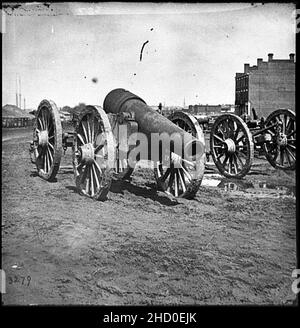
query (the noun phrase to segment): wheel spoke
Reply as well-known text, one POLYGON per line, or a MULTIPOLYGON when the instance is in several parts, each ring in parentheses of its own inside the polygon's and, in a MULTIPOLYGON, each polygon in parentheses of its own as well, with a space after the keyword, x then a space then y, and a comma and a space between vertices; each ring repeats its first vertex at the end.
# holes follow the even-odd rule
POLYGON ((51 166, 53 162, 53 157, 51 152, 49 148, 47 146, 47 151, 48 151, 51 162, 51 166))
POLYGON ((47 115, 45 112, 42 112, 42 120, 44 124, 44 129, 46 130, 48 126, 48 122, 47 115))
POLYGON ((237 140, 235 139, 237 138, 240 131, 240 126, 237 126, 237 128, 234 134, 233 139, 233 140, 237 140))
POLYGON ((282 124, 282 122, 279 116, 276 116, 275 118, 276 122, 280 125, 282 124))
POLYGON ((232 161, 235 173, 236 174, 238 174, 238 166, 235 153, 233 153, 232 156, 232 161))
POLYGON ((178 197, 178 184, 179 182, 177 178, 177 169, 175 169, 174 174, 174 182, 175 186, 174 184, 175 193, 175 197, 178 197))
POLYGON ((286 134, 291 130, 291 126, 293 122, 292 118, 290 116, 287 124, 286 127, 286 134))
POLYGON ((51 168, 50 157, 48 152, 46 152, 47 158, 48 170, 49 172, 51 168))
POLYGON ((287 151, 293 160, 296 161, 296 159, 294 155, 292 153, 287 147, 286 149, 287 151))
POLYGON ((223 143, 224 143, 224 139, 220 138, 218 135, 214 134, 213 137, 217 139, 223 143))
POLYGON ((181 170, 180 169, 176 172, 178 172, 179 179, 181 183, 183 192, 186 192, 186 186, 182 176, 181 170))
POLYGON ((49 132, 52 127, 53 127, 51 114, 49 111, 46 120, 47 118, 47 126, 49 132))
POLYGON ((192 178, 188 171, 185 169, 183 165, 182 164, 180 169, 183 174, 183 177, 188 179, 189 182, 193 181, 192 180, 192 178))
POLYGON ((288 144, 287 143, 287 147, 292 148, 290 149, 296 150, 296 147, 294 145, 288 144))
POLYGON ((286 130, 287 120, 287 116, 285 113, 283 116, 283 133, 286 134, 286 130))
POLYGON ((54 147, 49 141, 48 139, 48 145, 54 152, 54 147))
POLYGON ((194 163, 183 158, 181 158, 182 161, 189 165, 193 167, 195 167, 196 163, 194 163))
POLYGON ((91 189, 91 196, 94 196, 95 192, 94 187, 93 175, 92 166, 92 164, 89 169, 90 171, 90 175, 91 189))
POLYGON ((235 154, 234 154, 236 158, 239 162, 240 163, 242 168, 244 167, 244 164, 241 159, 237 154, 236 152, 235 154))
POLYGON ((44 130, 44 127, 40 118, 38 116, 38 121, 40 125, 40 130, 44 130))
POLYGON ((87 126, 87 133, 89 140, 90 143, 92 143, 91 128, 89 123, 90 123, 89 119, 88 118, 86 122, 87 126))
POLYGON ((46 154, 43 154, 44 169, 44 172, 47 172, 47 167, 46 154))
POLYGON ((161 171, 162 167, 161 169, 161 164, 156 163, 157 167, 156 170, 158 178, 162 177, 161 176, 161 171))
POLYGON ((94 121, 92 121, 91 126, 91 143, 95 142, 94 141, 95 133, 94 121))
POLYGON ((87 143, 89 143, 89 141, 86 129, 84 123, 86 122, 82 121, 81 122, 81 123, 84 135, 86 142, 87 143))
POLYGON ((85 143, 82 136, 78 133, 77 132, 77 136, 82 144, 86 144, 85 143))
POLYGON ((96 174, 95 167, 94 166, 95 162, 92 163, 92 168, 94 175, 97 187, 97 191, 100 186, 99 180, 98 179, 98 175, 96 174))
POLYGON ((225 119, 223 122, 222 126, 224 130, 223 130, 226 135, 226 137, 227 139, 228 135, 227 133, 229 129, 228 119, 225 119))

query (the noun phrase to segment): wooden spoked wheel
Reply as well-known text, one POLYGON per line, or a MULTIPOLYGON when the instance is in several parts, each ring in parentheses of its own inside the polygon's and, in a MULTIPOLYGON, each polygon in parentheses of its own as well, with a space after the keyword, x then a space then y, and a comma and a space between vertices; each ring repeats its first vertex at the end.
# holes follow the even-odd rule
POLYGON ((170 158, 170 166, 165 166, 160 161, 155 164, 154 172, 158 187, 158 189, 172 196, 191 199, 195 196, 201 184, 204 173, 204 160, 200 160, 192 162, 186 160, 174 153, 171 153, 170 158))
POLYGON ((222 175, 229 178, 243 178, 249 171, 253 162, 254 152, 254 147, 251 132, 243 120, 235 114, 225 114, 217 117, 212 127, 210 137, 210 147, 214 163, 222 175))
POLYGON ((59 169, 62 153, 62 128, 59 113, 57 107, 53 101, 49 100, 44 100, 40 103, 36 113, 36 117, 33 134, 33 150, 35 161, 39 176, 46 180, 51 181, 54 179, 59 169))
MULTIPOLYGON (((154 173, 157 183, 159 189, 174 197, 189 198, 194 198, 201 184, 204 173, 206 156, 205 155, 205 150, 203 154, 197 161, 188 161, 172 152, 170 155, 170 163, 169 167, 160 162, 155 163, 154 173)), ((204 134, 197 120, 190 114, 182 112, 175 112, 167 118, 187 132, 191 133, 196 138, 200 140, 205 147, 204 134)))
POLYGON ((105 200, 111 184, 112 178, 112 174, 114 169, 115 145, 108 117, 102 108, 98 106, 86 106, 79 116, 78 120, 75 127, 75 134, 73 148, 73 162, 75 181, 79 193, 96 200, 105 200))
POLYGON ((293 111, 286 109, 280 109, 271 113, 267 118, 265 123, 265 127, 269 129, 265 132, 271 135, 271 140, 265 143, 263 146, 266 158, 273 167, 285 170, 294 170, 296 167, 296 121, 295 114, 293 111))

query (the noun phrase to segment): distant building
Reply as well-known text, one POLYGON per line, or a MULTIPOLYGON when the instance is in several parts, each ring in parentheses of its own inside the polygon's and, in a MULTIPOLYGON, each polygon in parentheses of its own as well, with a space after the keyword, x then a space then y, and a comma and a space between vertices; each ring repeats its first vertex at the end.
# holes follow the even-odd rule
POLYGON ((4 128, 8 128, 32 126, 35 117, 16 106, 14 105, 6 104, 6 105, 2 107, 2 127, 4 128))
POLYGON ((235 111, 235 106, 232 104, 224 104, 226 105, 221 105, 221 112, 230 112, 234 113, 235 111))
POLYGON ((71 113, 70 113, 66 111, 60 111, 60 117, 61 121, 67 121, 72 119, 71 113))
MULTIPOLYGON (((167 117, 173 113, 177 111, 182 111, 183 108, 179 106, 162 106, 161 109, 161 113, 162 115, 167 117)), ((156 110, 159 110, 158 106, 156 106, 156 110)), ((151 106, 149 107, 153 107, 155 106, 151 106)))
POLYGON ((188 109, 184 110, 189 113, 197 115, 202 114, 208 115, 216 113, 220 113, 222 109, 222 106, 220 105, 210 105, 206 104, 206 105, 199 104, 197 105, 190 105, 189 104, 188 109))
POLYGON ((295 65, 294 54, 290 54, 290 59, 273 59, 273 54, 268 54, 268 61, 264 62, 261 58, 257 58, 257 65, 250 67, 249 64, 244 64, 244 73, 236 73, 235 80, 235 98, 236 112, 239 116, 244 113, 251 115, 252 108, 254 108, 259 117, 266 117, 273 111, 280 108, 288 108, 295 111, 295 65))

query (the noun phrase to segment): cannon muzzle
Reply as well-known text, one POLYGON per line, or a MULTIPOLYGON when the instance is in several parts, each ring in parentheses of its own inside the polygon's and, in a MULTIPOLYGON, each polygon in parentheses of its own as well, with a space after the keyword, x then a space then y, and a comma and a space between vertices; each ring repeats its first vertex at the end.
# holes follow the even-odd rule
POLYGON ((146 135, 151 149, 151 141, 153 144, 153 135, 158 134, 162 136, 161 140, 165 137, 177 136, 177 140, 181 140, 181 147, 175 147, 171 139, 170 150, 180 156, 192 158, 196 160, 202 156, 205 151, 205 146, 202 142, 173 123, 168 119, 147 105, 145 101, 136 95, 124 89, 115 89, 109 92, 104 101, 103 108, 106 113, 111 113, 116 114, 125 112, 130 113, 138 124, 138 131, 146 135))

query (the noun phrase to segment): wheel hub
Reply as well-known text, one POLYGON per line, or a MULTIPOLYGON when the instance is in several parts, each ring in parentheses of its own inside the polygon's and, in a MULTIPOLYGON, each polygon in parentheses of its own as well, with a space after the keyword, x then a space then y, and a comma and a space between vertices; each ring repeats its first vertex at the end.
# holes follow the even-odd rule
POLYGON ((48 143, 48 131, 46 130, 42 130, 44 131, 39 131, 41 132, 37 134, 38 141, 38 145, 43 146, 41 147, 45 147, 48 143))
POLYGON ((229 138, 225 140, 225 143, 227 147, 228 152, 230 153, 234 153, 236 151, 236 147, 235 142, 231 139, 229 138))
POLYGON ((85 144, 79 148, 80 152, 81 161, 85 162, 86 163, 90 163, 94 161, 94 148, 92 144, 90 143, 86 144, 85 144))
POLYGON ((277 142, 279 146, 286 146, 287 144, 287 138, 285 134, 283 133, 279 133, 277 137, 277 142))

